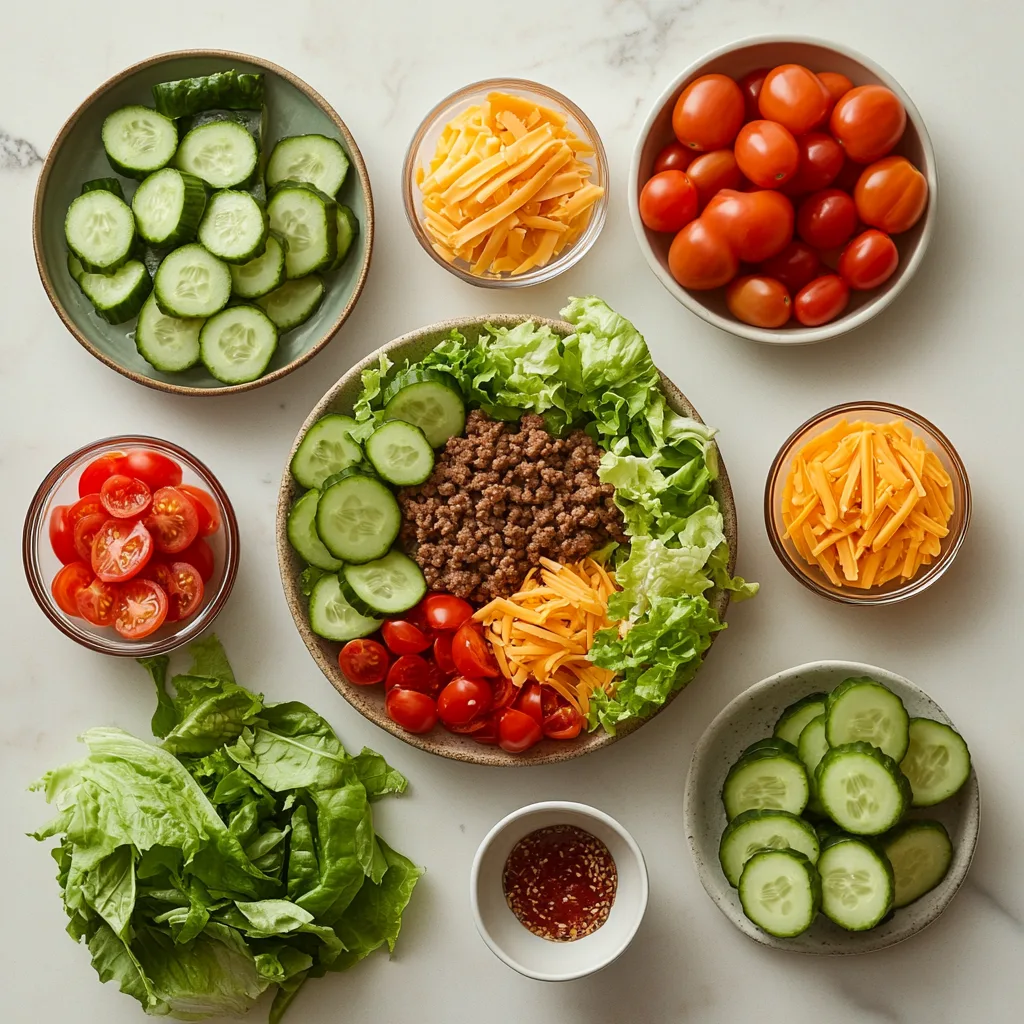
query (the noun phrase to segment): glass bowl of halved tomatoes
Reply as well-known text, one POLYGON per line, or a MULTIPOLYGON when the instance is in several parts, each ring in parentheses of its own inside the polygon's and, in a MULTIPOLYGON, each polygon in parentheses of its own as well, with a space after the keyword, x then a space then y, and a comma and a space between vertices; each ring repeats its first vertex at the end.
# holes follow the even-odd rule
POLYGON ((76 450, 54 466, 37 489, 26 515, 22 545, 24 566, 29 587, 43 612, 67 637, 92 650, 109 655, 138 658, 166 653, 196 638, 217 616, 227 600, 237 573, 239 553, 238 523, 227 493, 207 466, 184 449, 168 441, 141 435, 104 438, 76 450))

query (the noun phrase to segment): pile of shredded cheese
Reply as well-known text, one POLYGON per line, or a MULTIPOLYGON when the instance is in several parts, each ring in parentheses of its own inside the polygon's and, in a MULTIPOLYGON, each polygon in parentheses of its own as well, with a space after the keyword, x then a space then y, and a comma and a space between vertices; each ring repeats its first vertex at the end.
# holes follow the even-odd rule
POLYGON ((503 675, 519 687, 532 679, 555 690, 583 715, 587 716, 590 695, 597 690, 609 690, 614 672, 594 666, 586 657, 597 631, 614 625, 607 617, 607 599, 617 589, 611 575, 590 557, 572 565, 565 565, 542 557, 540 570, 531 569, 521 589, 509 598, 495 598, 475 613, 474 619, 486 625, 485 633, 503 675))
POLYGON ((593 147, 568 129, 566 116, 522 97, 493 92, 483 104, 470 106, 445 126, 427 172, 420 166, 416 179, 423 195, 424 224, 433 248, 446 262, 465 261, 474 275, 518 274, 544 265, 579 237, 589 221, 593 205, 604 193, 604 189, 587 181, 593 170, 582 158, 594 155, 593 147))
POLYGON ((940 553, 942 539, 948 535, 955 500, 952 483, 936 454, 899 419, 885 425, 860 421, 850 424, 844 420, 804 445, 793 461, 783 490, 781 515, 789 538, 809 565, 819 567, 836 587, 844 583, 864 589, 881 586, 898 576, 908 580, 940 553))

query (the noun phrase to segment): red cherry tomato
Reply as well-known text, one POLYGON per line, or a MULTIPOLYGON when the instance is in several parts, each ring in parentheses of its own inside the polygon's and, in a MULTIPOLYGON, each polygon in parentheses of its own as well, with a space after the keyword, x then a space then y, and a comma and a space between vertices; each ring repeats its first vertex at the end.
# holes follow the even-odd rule
POLYGON ((169 605, 168 618, 173 614, 172 621, 185 620, 195 613, 203 601, 204 587, 201 575, 195 567, 185 561, 176 561, 169 566, 169 587, 166 591, 169 605))
POLYGON ((829 94, 830 104, 830 110, 834 107, 835 103, 853 88, 853 81, 841 73, 825 71, 817 73, 817 77, 829 94))
POLYGON ((406 689, 414 689, 423 692, 429 692, 432 683, 429 663, 422 655, 402 655, 392 663, 387 673, 385 684, 388 691, 395 686, 406 689))
POLYGON ((421 603, 423 613, 430 628, 441 631, 455 631, 471 618, 473 614, 473 608, 468 602, 456 596, 445 594, 428 594, 421 603))
POLYGON ((850 239, 857 227, 857 210, 851 195, 838 189, 825 189, 812 194, 802 202, 797 212, 796 231, 802 240, 820 250, 840 247, 850 239))
POLYGON ((215 558, 212 548, 204 539, 197 539, 179 554, 180 559, 195 567, 204 583, 208 583, 215 573, 215 558))
POLYGON ((739 80, 739 84, 744 97, 745 109, 745 117, 746 121, 761 119, 758 100, 766 77, 771 69, 763 67, 752 71, 739 80))
POLYGON ((734 140, 744 120, 745 109, 743 93, 734 80, 722 74, 703 75, 687 86, 676 101, 672 118, 673 130, 679 142, 690 149, 705 152, 726 147, 734 140))
POLYGON ((678 140, 668 143, 660 152, 653 163, 652 173, 656 174, 666 170, 676 170, 685 171, 695 155, 693 151, 685 147, 678 140))
POLYGON ((74 531, 74 546, 80 560, 91 563, 93 544, 96 536, 110 518, 103 512, 86 515, 77 521, 74 531))
POLYGON ((153 537, 141 522, 132 523, 121 520, 109 519, 101 528, 94 538, 91 556, 92 568, 100 580, 106 582, 120 582, 135 576, 148 562, 153 552, 153 537))
POLYGON ((182 471, 180 465, 174 460, 162 453, 146 449, 133 449, 126 452, 121 462, 119 472, 142 480, 153 491, 166 487, 175 487, 182 482, 182 471))
POLYGON ((499 736, 498 733, 498 723, 500 713, 492 713, 482 716, 473 732, 473 738, 479 743, 489 745, 497 745, 499 736))
POLYGON ((427 694, 414 690, 395 687, 388 691, 385 701, 385 710, 389 717, 406 731, 419 734, 428 732, 436 725, 438 718, 435 700, 427 694))
POLYGON ((119 598, 120 586, 97 579, 93 579, 92 583, 78 591, 76 599, 79 615, 94 625, 107 626, 114 624, 119 598))
POLYGON ((492 681, 492 709, 500 709, 512 705, 518 693, 518 689, 509 679, 503 675, 492 681))
POLYGON ((115 474, 108 477, 101 486, 100 493, 101 502, 108 515, 117 518, 132 518, 143 514, 152 502, 152 494, 148 486, 141 480, 119 474, 115 474))
POLYGON ((814 192, 832 185, 843 168, 845 156, 841 147, 830 135, 818 132, 811 132, 797 138, 799 153, 799 164, 796 176, 782 188, 785 194, 790 195, 814 192))
POLYGON ((54 577, 51 584, 51 594, 58 607, 67 615, 76 617, 80 615, 77 599, 79 592, 88 587, 94 578, 91 568, 84 562, 72 562, 63 566, 54 577))
POLYGON ((400 620, 386 620, 381 627, 381 631, 384 642, 392 653, 397 655, 418 654, 430 647, 430 638, 417 627, 408 621, 400 620))
POLYGON ((694 290, 708 290, 722 286, 734 277, 739 267, 739 260, 721 233, 712 227, 702 217, 688 223, 674 238, 669 250, 668 261, 671 274, 682 287, 694 290))
POLYGON ((515 708, 529 715, 540 725, 543 720, 543 699, 541 686, 535 682, 528 682, 521 687, 518 696, 514 702, 515 708))
POLYGON ((844 148, 848 158, 859 163, 871 163, 886 155, 899 141, 906 126, 906 112, 901 102, 891 90, 879 85, 866 85, 853 88, 840 98, 833 109, 830 120, 830 132, 844 148))
POLYGON ((916 223, 924 212, 928 197, 928 186, 924 175, 903 156, 888 156, 866 167, 855 186, 854 197, 857 211, 862 221, 891 235, 906 231, 916 223))
POLYGON ((544 735, 551 739, 560 740, 570 740, 576 738, 580 733, 584 724, 584 719, 576 709, 567 704, 560 707, 545 718, 542 727, 544 735))
POLYGON ((845 309, 849 300, 849 288, 842 278, 835 274, 829 274, 817 278, 809 283, 798 292, 794 299, 794 316, 803 326, 817 326, 829 322, 839 316, 845 309))
POLYGON ((843 251, 838 266, 839 273, 850 288, 857 290, 868 290, 879 286, 891 277, 897 268, 899 260, 897 248, 889 236, 875 229, 869 229, 852 240, 843 251))
POLYGON ((349 641, 342 648, 338 656, 339 667, 346 680, 351 684, 360 686, 373 685, 383 682, 388 673, 390 659, 384 646, 375 640, 363 638, 349 641))
POLYGON ((452 656, 457 670, 460 674, 473 678, 495 677, 499 674, 497 666, 486 642, 479 629, 471 622, 465 622, 455 633, 452 644, 452 656))
POLYGON ((57 505, 51 510, 49 522, 49 537, 52 549, 56 557, 64 564, 69 564, 79 559, 74 540, 74 526, 68 523, 68 506, 57 505))
POLYGON ((452 654, 452 646, 453 636, 449 631, 439 634, 434 641, 433 647, 434 659, 439 669, 446 677, 454 675, 456 671, 455 663, 452 654))
POLYGON ((122 472, 121 468, 125 453, 118 451, 112 451, 103 454, 88 465, 83 471, 78 482, 78 492, 80 497, 99 492, 102 484, 110 476, 122 472))
POLYGON ((737 189, 742 179, 733 151, 729 149, 722 149, 700 155, 691 164, 687 171, 687 175, 697 190, 699 208, 703 209, 715 194, 722 189, 737 189))
POLYGON ((512 753, 522 753, 540 741, 543 737, 542 726, 529 714, 510 707, 502 713, 498 723, 499 745, 506 751, 512 753))
POLYGON ((758 105, 761 117, 782 125, 795 135, 801 135, 822 124, 827 116, 832 101, 828 91, 815 74, 805 67, 797 64, 785 64, 772 69, 765 78, 759 97, 758 105))
POLYGON ((747 275, 734 279, 726 289, 726 303, 733 316, 745 323, 764 328, 777 328, 782 326, 790 319, 792 308, 789 292, 782 283, 770 277, 747 275))
POLYGON ((736 160, 740 170, 750 181, 762 188, 779 188, 795 176, 799 166, 799 148, 793 134, 781 124, 768 120, 751 121, 742 127, 736 139, 734 150, 736 160))
POLYGON ((789 199, 776 191, 766 190, 744 193, 731 190, 723 190, 713 198, 700 218, 709 228, 724 238, 738 259, 744 262, 758 263, 778 253, 792 240, 794 221, 793 205, 789 199))
POLYGON ((784 247, 780 252, 759 264, 758 271, 761 275, 774 278, 782 283, 792 296, 820 273, 821 262, 815 250, 805 243, 795 239, 784 247))
POLYGON ((78 521, 86 516, 99 513, 106 514, 99 493, 92 493, 81 498, 69 507, 66 513, 67 525, 73 533, 78 521))
POLYGON ((160 551, 173 554, 181 552, 192 544, 198 534, 198 516, 193 503, 187 496, 175 487, 167 486, 155 490, 149 512, 144 521, 147 528, 152 533, 157 547, 160 551))
POLYGON ((456 676, 441 691, 437 699, 437 715, 445 726, 466 726, 474 719, 488 711, 491 705, 492 695, 489 684, 479 679, 472 679, 462 676, 456 676))
POLYGON ((168 597, 161 587, 153 581, 145 579, 134 579, 120 586, 117 607, 113 624, 118 633, 128 639, 141 639, 155 632, 166 621, 168 610, 168 597))
POLYGON ((187 484, 179 484, 177 489, 188 496, 192 501, 196 509, 199 529, 199 536, 204 537, 214 534, 219 530, 221 523, 221 512, 216 500, 210 493, 201 488, 187 484))
POLYGON ((666 170, 654 175, 644 185, 639 198, 640 215, 645 226, 650 230, 658 232, 676 232, 697 215, 698 191, 684 171, 666 170))

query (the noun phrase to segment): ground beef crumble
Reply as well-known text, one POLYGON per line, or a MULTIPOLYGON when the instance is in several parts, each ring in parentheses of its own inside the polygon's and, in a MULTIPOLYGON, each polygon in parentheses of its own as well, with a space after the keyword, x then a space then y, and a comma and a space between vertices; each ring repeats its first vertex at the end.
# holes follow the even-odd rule
POLYGON ((576 561, 611 540, 625 541, 621 514, 613 502, 613 486, 600 482, 597 471, 602 453, 593 440, 580 430, 559 439, 546 432, 542 416, 525 415, 518 426, 495 421, 479 410, 469 413, 463 436, 450 438, 436 462, 432 475, 424 484, 402 489, 398 496, 403 515, 401 541, 422 568, 429 587, 480 603, 516 592, 527 572, 543 556, 564 562, 576 561))

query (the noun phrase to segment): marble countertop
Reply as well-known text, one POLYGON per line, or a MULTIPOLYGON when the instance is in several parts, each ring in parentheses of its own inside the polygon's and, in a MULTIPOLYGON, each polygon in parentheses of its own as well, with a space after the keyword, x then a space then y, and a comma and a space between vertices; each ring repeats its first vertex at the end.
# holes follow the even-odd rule
POLYGON ((4 658, 0 739, 5 897, 0 940, 4 1021, 131 1024, 142 1019, 134 1001, 97 982, 86 950, 67 939, 50 857, 23 834, 48 817, 42 799, 24 788, 44 771, 79 755, 75 737, 89 726, 112 723, 147 736, 152 690, 136 665, 85 652, 52 628, 27 595, 19 552, 23 513, 39 480, 66 452, 98 436, 142 428, 193 449, 216 470, 238 508, 244 551, 235 593, 217 625, 241 681, 277 699, 303 699, 326 714, 347 746, 373 745, 412 779, 406 797, 379 806, 381 829, 428 871, 409 910, 395 957, 376 954, 356 971, 309 984, 289 1014, 294 1021, 440 1024, 736 1022, 1006 1022, 1019 1020, 1024 996, 1024 798, 1024 692, 1020 682, 1024 476, 1019 471, 1024 357, 1019 327, 1024 135, 1007 129, 1019 115, 1019 54, 1024 8, 1011 0, 864 0, 853 6, 818 0, 519 0, 518 4, 328 0, 179 0, 171 6, 43 0, 5 8, 0 73, 0 291, 4 315, 0 456, 6 500, 0 507, 4 658), (455 315, 507 311, 555 315, 568 294, 602 295, 646 334, 656 359, 720 433, 741 518, 740 572, 763 583, 760 598, 736 607, 703 672, 668 712, 622 743, 571 764, 518 771, 477 768, 425 755, 370 725, 333 692, 308 655, 285 609, 272 538, 277 485, 291 440, 314 402, 353 361, 404 331, 455 315), (36 278, 29 217, 41 157, 67 115, 102 80, 155 51, 218 46, 262 55, 298 73, 337 108, 360 144, 373 184, 379 228, 369 281, 355 312, 333 343, 306 367, 265 389, 226 399, 190 400, 142 389, 91 358, 63 329, 36 278), (757 347, 714 330, 677 305, 648 271, 628 224, 624 180, 634 139, 650 103, 683 65, 731 39, 769 31, 840 39, 888 68, 914 98, 932 133, 942 185, 932 249, 905 295, 875 321, 839 341, 797 351, 757 347), (763 949, 732 928, 702 890, 683 836, 681 791, 695 741, 721 706, 751 683, 789 665, 832 656, 883 665, 916 681, 947 710, 971 745, 984 803, 982 836, 968 881, 945 915, 926 932, 896 948, 859 958, 804 957, 763 949), (498 74, 535 77, 573 97, 595 121, 608 149, 614 190, 607 227, 589 257, 554 283, 512 294, 473 289, 436 268, 413 241, 401 205, 398 173, 407 141, 427 106, 465 82, 498 74), (808 593, 776 562, 762 526, 762 488, 771 457, 795 425, 829 404, 868 396, 906 404, 940 424, 964 457, 974 488, 975 520, 958 562, 933 590, 899 607, 870 610, 835 606, 808 593), (469 912, 468 877, 475 846, 498 817, 542 797, 590 801, 623 821, 645 851, 653 900, 633 946, 613 967, 587 980, 557 986, 525 980, 501 964, 478 938, 469 912))

